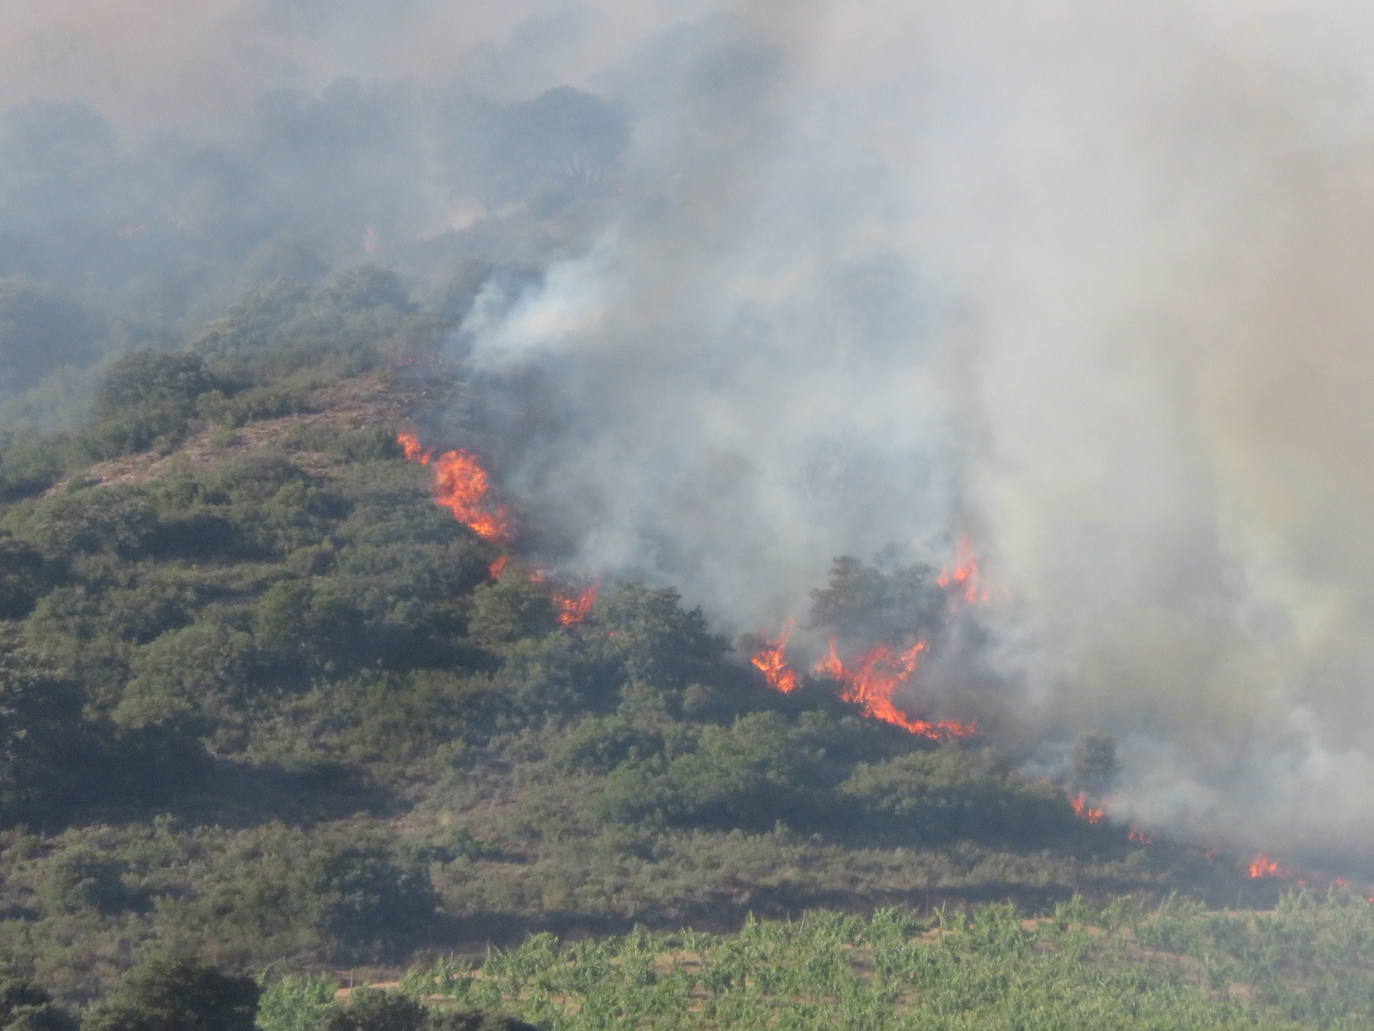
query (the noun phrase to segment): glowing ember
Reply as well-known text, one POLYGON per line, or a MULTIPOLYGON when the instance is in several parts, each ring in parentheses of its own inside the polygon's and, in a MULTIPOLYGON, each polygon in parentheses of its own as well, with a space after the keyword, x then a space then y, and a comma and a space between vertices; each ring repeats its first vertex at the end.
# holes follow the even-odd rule
POLYGON ((817 671, 827 674, 842 682, 841 698, 859 705, 866 716, 899 726, 911 733, 937 740, 955 737, 971 737, 977 732, 976 723, 963 724, 952 721, 930 721, 914 719, 899 710, 893 701, 895 691, 908 682, 916 672, 921 654, 927 650, 927 643, 920 640, 899 654, 889 645, 879 644, 862 656, 852 668, 845 665, 839 657, 832 639, 828 657, 817 666, 817 671))
POLYGON ((1089 805, 1086 795, 1081 792, 1069 801, 1076 815, 1091 824, 1100 823, 1104 817, 1104 807, 1094 807, 1089 805))
POLYGON ((1151 839, 1146 833, 1133 826, 1128 829, 1128 840, 1143 845, 1151 843, 1151 839))
POLYGON ((573 626, 585 619, 595 602, 599 591, 599 584, 593 584, 578 595, 564 595, 555 591, 554 600, 559 611, 557 617, 559 623, 564 626, 573 626))
POLYGON ((1260 852, 1250 863, 1248 869, 1249 875, 1252 879, 1271 878, 1288 878, 1292 876, 1291 871, 1276 862, 1271 860, 1264 854, 1260 852))
POLYGON ((967 604, 975 604, 987 600, 986 592, 981 591, 979 585, 979 566, 973 554, 971 542, 964 536, 956 542, 954 566, 943 569, 937 578, 937 583, 941 588, 960 593, 967 604))
POLYGON ((799 686, 799 679, 797 673, 789 667, 784 654, 785 647, 791 632, 791 626, 787 625, 776 642, 767 644, 752 656, 750 662, 761 671, 767 684, 772 688, 786 694, 795 691, 799 686))

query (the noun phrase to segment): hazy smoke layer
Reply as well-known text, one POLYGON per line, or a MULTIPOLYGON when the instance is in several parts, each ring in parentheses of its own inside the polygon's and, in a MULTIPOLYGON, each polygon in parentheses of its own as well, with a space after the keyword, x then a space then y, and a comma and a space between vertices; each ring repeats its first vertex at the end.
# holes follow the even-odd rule
POLYGON ((1370 498, 1367 314, 1361 257, 1374 226, 1364 20, 1330 3, 1320 11, 1183 2, 1130 11, 1071 1, 1055 4, 825 5, 777 25, 752 19, 754 69, 666 94, 683 105, 642 139, 636 158, 658 204, 628 205, 591 254, 553 270, 544 288, 477 330, 477 360, 493 367, 556 361, 575 410, 559 450, 524 487, 551 509, 584 517, 583 560, 592 567, 650 566, 744 626, 772 627, 801 609, 830 554, 927 545, 963 528, 975 534, 1000 602, 987 611, 1016 717, 1000 729, 1031 739, 1096 726, 1120 738, 1131 773, 1120 806, 1162 824, 1185 818, 1235 839, 1352 858, 1374 843, 1368 798, 1374 722, 1370 498))
MULTIPOLYGON (((261 92, 285 86, 317 90, 341 74, 478 90, 512 104, 566 82, 596 93, 626 117, 630 135, 614 190, 585 235, 532 286, 492 280, 455 343, 493 385, 536 377, 543 386, 536 448, 518 430, 533 414, 511 404, 498 468, 533 524, 582 567, 663 577, 739 630, 771 630, 804 610, 832 555, 898 550, 937 557, 961 531, 976 540, 995 600, 984 612, 1003 697, 990 722, 1020 746, 1097 727, 1120 738, 1129 770, 1120 810, 1163 824, 1186 819, 1236 841, 1351 862, 1373 847, 1374 540, 1363 523, 1374 506, 1373 420, 1364 261, 1374 223, 1369 16, 1357 4, 1172 0, 1146 5, 1102 5, 1081 0, 738 4, 388 4, 223 0, 194 6, 128 0, 120 5, 48 4, 12 35, 6 100, 78 96, 124 125, 194 130, 196 117, 246 117, 261 92), (163 24, 168 48, 132 25, 163 24)), ((426 158, 427 119, 416 116, 403 150, 425 210, 404 222, 417 232, 454 223, 444 160, 426 158)))

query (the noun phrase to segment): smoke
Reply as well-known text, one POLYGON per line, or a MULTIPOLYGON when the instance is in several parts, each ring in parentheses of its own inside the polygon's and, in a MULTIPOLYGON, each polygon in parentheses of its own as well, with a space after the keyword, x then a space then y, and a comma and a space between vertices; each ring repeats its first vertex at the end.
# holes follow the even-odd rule
MULTIPOLYGON (((835 554, 941 558, 960 532, 975 539, 990 592, 975 679, 999 684, 987 723, 1015 748, 1098 728, 1118 737, 1127 769, 1118 812, 1322 861, 1358 861, 1374 844, 1365 787, 1374 771, 1374 539, 1363 526, 1374 499, 1364 256, 1374 224, 1368 15, 1351 4, 1174 0, 1129 8, 1077 0, 854 3, 390 5, 221 0, 195 6, 129 1, 117 5, 49 4, 8 35, 3 100, 82 100, 130 135, 164 129, 216 137, 252 171, 250 187, 224 173, 191 195, 226 225, 237 210, 259 219, 241 251, 283 224, 302 236, 326 220, 355 248, 365 226, 379 225, 383 255, 419 270, 430 253, 399 242, 453 237, 456 253, 471 253, 523 218, 554 242, 543 250, 512 232, 510 255, 545 265, 541 277, 493 277, 453 343, 474 372, 497 469, 541 541, 571 566, 671 581, 732 629, 770 632, 804 611, 835 554), (510 394, 537 382, 538 411, 510 394), (296 140, 335 141, 303 159, 296 140), (540 95, 570 84, 582 100, 540 95)), ((957 671, 942 663, 943 690, 959 688, 957 671)))
POLYGON ((690 102, 633 155, 654 203, 626 204, 590 252, 561 266, 493 323, 475 326, 474 362, 489 370, 556 362, 567 413, 563 431, 517 486, 547 511, 584 518, 578 557, 590 569, 645 568, 677 583, 735 626, 769 628, 801 613, 830 556, 896 546, 925 556, 960 529, 975 533, 998 603, 984 615, 1005 697, 993 723, 1022 746, 1098 727, 1120 739, 1128 777, 1117 809, 1145 821, 1350 863, 1374 845, 1364 787, 1374 772, 1370 539, 1362 525, 1374 476, 1362 453, 1371 436, 1362 255, 1373 227, 1364 18, 1325 4, 1320 17, 1276 3, 1243 14, 1195 0, 1128 12, 1084 4, 919 4, 903 13, 841 5, 794 15, 782 28, 751 18, 752 44, 717 37, 706 47, 754 55, 755 72, 658 92, 690 102))

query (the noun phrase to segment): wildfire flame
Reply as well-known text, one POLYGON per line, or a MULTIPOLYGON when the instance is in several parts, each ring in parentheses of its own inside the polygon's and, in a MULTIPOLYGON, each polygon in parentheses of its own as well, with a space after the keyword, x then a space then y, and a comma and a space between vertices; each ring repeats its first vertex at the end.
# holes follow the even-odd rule
POLYGON ((968 538, 960 537, 956 543, 954 564, 943 569, 937 578, 937 585, 947 590, 959 592, 966 603, 971 605, 988 599, 986 592, 981 590, 979 584, 979 565, 973 553, 972 545, 968 538))
POLYGON ((1097 824, 1103 820, 1105 813, 1104 806, 1091 806, 1085 794, 1081 792, 1069 800, 1076 815, 1091 824, 1097 824))
MULTIPOLYGON (((551 596, 557 612, 557 619, 560 625, 567 627, 575 625, 585 619, 595 602, 599 592, 600 583, 595 583, 578 593, 568 593, 555 586, 550 586, 551 596)), ((547 584, 546 574, 542 570, 536 569, 529 573, 530 581, 537 584, 547 584)))
POLYGON ((1143 845, 1149 844, 1151 840, 1150 836, 1143 831, 1131 825, 1128 831, 1128 840, 1135 843, 1143 845))
POLYGON ((486 499, 490 488, 488 475, 474 454, 461 449, 448 451, 435 458, 432 451, 425 451, 414 434, 403 432, 398 434, 397 441, 407 459, 425 465, 434 465, 433 493, 437 503, 449 509, 457 520, 467 526, 481 538, 493 543, 508 544, 512 537, 509 517, 503 505, 490 506, 486 499))
POLYGON ((1292 877, 1292 872, 1278 863, 1270 859, 1263 853, 1258 853, 1250 863, 1248 869, 1249 876, 1253 879, 1257 879, 1273 877, 1278 878, 1288 878, 1292 877))
POLYGON ((423 448, 416 435, 406 432, 400 432, 397 437, 397 442, 401 447, 406 460, 416 462, 423 465, 428 465, 432 459, 432 451, 428 451, 423 448))
POLYGON ((442 453, 434 462, 435 472, 434 491, 437 502, 449 509, 459 521, 465 524, 484 540, 496 543, 508 543, 511 538, 510 523, 504 506, 487 507, 486 496, 489 491, 488 475, 474 455, 462 449, 442 453))
POLYGON ((788 665, 784 652, 792 627, 788 625, 783 630, 776 642, 766 644, 749 659, 753 665, 761 671, 767 684, 772 688, 786 694, 795 691, 799 686, 798 674, 788 665))
POLYGON ((960 723, 953 721, 931 721, 915 719, 900 711, 892 700, 897 689, 907 683, 917 671, 920 657, 929 647, 925 641, 919 640, 903 651, 897 652, 888 644, 879 644, 860 657, 854 666, 847 666, 840 658, 832 638, 828 656, 815 669, 840 681, 842 699, 859 705, 864 715, 901 727, 909 732, 936 740, 971 737, 977 732, 976 723, 960 723))
POLYGON ((554 592, 554 601, 559 611, 557 617, 559 623, 566 627, 576 625, 586 618, 596 600, 599 590, 599 584, 593 584, 577 595, 565 595, 558 592, 554 592))

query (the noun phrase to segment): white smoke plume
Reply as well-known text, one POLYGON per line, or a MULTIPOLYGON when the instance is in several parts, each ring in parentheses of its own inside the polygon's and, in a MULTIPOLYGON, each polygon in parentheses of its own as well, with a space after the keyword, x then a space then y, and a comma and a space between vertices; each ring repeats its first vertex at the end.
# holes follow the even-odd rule
MULTIPOLYGON (((992 592, 984 663, 1003 685, 994 726, 1018 747, 1096 727, 1118 737, 1127 769, 1118 811, 1166 828, 1184 823, 1231 841, 1336 862, 1366 862, 1374 843, 1374 547, 1370 320, 1363 260, 1374 236, 1373 14, 1335 0, 1172 0, 1128 7, 1077 0, 790 3, 346 4, 225 1, 194 6, 124 0, 106 16, 75 2, 36 7, 12 36, 6 101, 66 92, 142 129, 239 115, 271 87, 321 88, 338 75, 477 88, 514 102, 569 82, 627 111, 632 135, 617 190, 590 230, 530 287, 490 284, 455 345, 488 382, 543 376, 547 426, 533 449, 498 445, 498 472, 532 518, 561 528, 571 562, 593 571, 632 571, 676 584, 733 629, 771 631, 804 612, 833 555, 898 551, 936 560, 957 533, 973 536, 992 592), (134 25, 156 23, 172 45, 155 51, 134 25)), ((434 190, 434 168, 417 166, 417 192, 434 190)))
POLYGON ((1370 848, 1374 648, 1370 538, 1363 525, 1371 497, 1368 313, 1361 258, 1374 229, 1366 18, 1325 4, 1319 13, 1278 3, 1245 12, 1195 0, 1128 12, 1084 3, 840 5, 792 16, 782 30, 749 20, 771 57, 701 125, 680 111, 635 154, 662 205, 625 209, 591 253, 558 268, 496 324, 476 327, 475 361, 492 369, 556 359, 575 427, 525 488, 554 510, 566 498, 588 516, 580 556, 589 567, 648 566, 740 626, 772 627, 799 613, 829 556, 898 544, 917 553, 962 528, 974 532, 999 603, 987 611, 1000 666, 1024 740, 1098 727, 1120 739, 1129 776, 1117 809, 1146 821, 1351 862, 1370 848))

